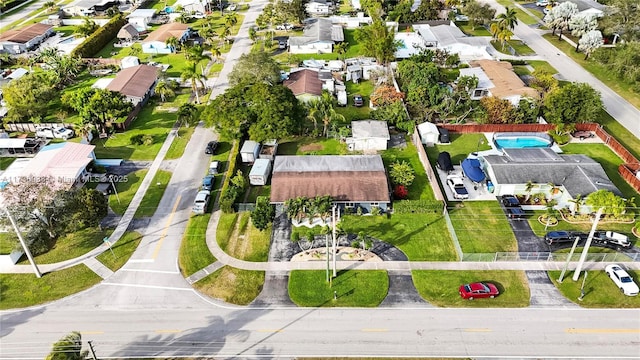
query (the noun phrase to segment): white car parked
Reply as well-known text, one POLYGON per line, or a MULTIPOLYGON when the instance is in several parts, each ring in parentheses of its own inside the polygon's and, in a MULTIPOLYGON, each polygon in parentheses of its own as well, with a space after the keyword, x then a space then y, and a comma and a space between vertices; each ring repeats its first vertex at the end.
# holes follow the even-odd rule
POLYGON ((464 184, 463 180, 460 176, 456 175, 448 175, 446 182, 452 192, 455 199, 469 199, 469 194, 464 184))
POLYGON ((623 269, 619 265, 615 264, 610 265, 606 266, 605 271, 607 274, 624 295, 630 296, 634 296, 638 295, 639 291, 639 287, 634 281, 632 277, 623 269))
POLYGON ((36 129, 36 134, 35 132, 36 137, 49 138, 53 139, 54 138, 58 138, 66 140, 71 138, 75 135, 73 130, 67 128, 61 127, 40 127, 36 129))

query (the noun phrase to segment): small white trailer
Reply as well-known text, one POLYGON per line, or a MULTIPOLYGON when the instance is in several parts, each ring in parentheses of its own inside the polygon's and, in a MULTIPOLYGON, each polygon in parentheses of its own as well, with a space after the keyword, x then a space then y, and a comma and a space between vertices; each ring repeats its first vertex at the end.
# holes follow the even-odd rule
POLYGON ((268 181, 271 170, 271 161, 267 159, 257 159, 254 163, 249 174, 249 180, 251 185, 255 185, 259 186, 266 185, 268 181))
POLYGON ((250 140, 246 140, 243 144, 240 150, 241 159, 243 163, 251 163, 255 162, 258 157, 260 149, 260 143, 250 140))

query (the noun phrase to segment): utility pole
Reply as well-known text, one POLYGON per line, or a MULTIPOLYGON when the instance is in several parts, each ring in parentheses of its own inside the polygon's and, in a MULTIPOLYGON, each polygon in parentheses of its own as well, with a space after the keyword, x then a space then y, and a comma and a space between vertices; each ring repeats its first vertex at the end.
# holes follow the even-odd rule
POLYGON ((333 259, 333 275, 334 279, 337 275, 336 264, 336 245, 337 247, 336 240, 336 206, 335 203, 332 209, 332 225, 333 255, 332 253, 333 259))
POLYGON ((97 360, 97 359, 93 346, 92 341, 88 341, 88 343, 92 357, 93 360, 97 360))
POLYGON ((576 268, 574 272, 573 281, 578 281, 583 264, 585 260, 594 235, 596 229, 603 211, 604 211, 604 207, 600 207, 597 212, 590 232, 584 247, 580 258, 576 268))
POLYGON ((576 236, 576 238, 569 253, 563 269, 558 279, 558 283, 562 283, 565 273, 568 267, 568 265, 574 253, 580 238, 579 236, 576 236))
POLYGON ((7 208, 4 209, 14 229, 22 247, 24 251, 34 270, 35 275, 39 278, 43 277, 28 247, 25 242, 19 229, 13 217, 7 208))

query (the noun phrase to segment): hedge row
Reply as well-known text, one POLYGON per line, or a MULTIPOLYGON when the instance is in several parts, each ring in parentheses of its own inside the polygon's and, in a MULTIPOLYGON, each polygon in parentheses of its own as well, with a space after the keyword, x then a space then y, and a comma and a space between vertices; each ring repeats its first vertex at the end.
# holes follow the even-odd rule
POLYGON ((231 179, 235 174, 238 161, 239 150, 239 141, 233 141, 232 148, 230 154, 229 161, 229 165, 224 178, 220 193, 220 207, 223 212, 233 212, 232 208, 233 202, 229 207, 227 203, 222 204, 224 200, 229 198, 229 188, 231 179))
POLYGON ((445 204, 441 201, 427 200, 402 200, 400 201, 395 201, 393 204, 393 212, 396 214, 423 213, 442 213, 445 204))
POLYGON ((119 14, 113 18, 105 25, 97 29, 94 33, 89 36, 71 52, 71 56, 84 58, 93 56, 100 51, 110 42, 116 37, 119 31, 127 22, 127 21, 122 14, 119 14))

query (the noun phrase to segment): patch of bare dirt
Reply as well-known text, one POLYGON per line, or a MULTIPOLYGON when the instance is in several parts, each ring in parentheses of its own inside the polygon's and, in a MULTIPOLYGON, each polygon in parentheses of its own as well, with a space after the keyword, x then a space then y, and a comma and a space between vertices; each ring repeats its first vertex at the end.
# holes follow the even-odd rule
POLYGON ((323 145, 318 143, 312 143, 302 146, 300 149, 300 151, 305 152, 315 151, 319 151, 324 149, 323 145))

